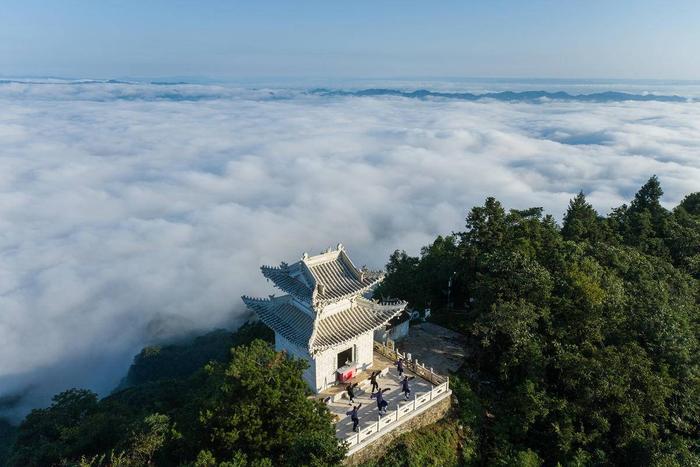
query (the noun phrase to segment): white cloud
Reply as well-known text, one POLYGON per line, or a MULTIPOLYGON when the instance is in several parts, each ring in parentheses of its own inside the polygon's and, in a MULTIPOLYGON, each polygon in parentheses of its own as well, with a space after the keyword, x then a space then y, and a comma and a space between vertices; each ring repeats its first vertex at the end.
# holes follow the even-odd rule
POLYGON ((517 103, 316 96, 287 90, 244 90, 218 86, 165 86, 105 84, 41 84, 11 83, 0 85, 0 351, 0 396, 29 391, 20 412, 71 386, 86 386, 104 393, 115 385, 140 347, 161 335, 225 325, 244 314, 240 294, 265 294, 271 290, 257 270, 262 263, 273 264, 343 241, 360 264, 381 268, 390 252, 399 247, 413 253, 440 233, 461 229, 467 210, 491 194, 513 209, 539 205, 559 218, 572 196, 582 188, 601 213, 626 201, 651 174, 659 174, 669 207, 700 185, 700 104, 649 102, 582 103, 578 102, 517 103))

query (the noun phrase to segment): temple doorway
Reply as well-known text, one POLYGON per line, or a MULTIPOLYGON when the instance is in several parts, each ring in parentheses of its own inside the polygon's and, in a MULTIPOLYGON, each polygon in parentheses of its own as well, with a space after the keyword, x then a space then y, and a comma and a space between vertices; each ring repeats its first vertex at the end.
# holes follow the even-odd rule
POLYGON ((353 347, 351 347, 337 354, 337 368, 340 368, 344 366, 348 363, 353 361, 353 347))

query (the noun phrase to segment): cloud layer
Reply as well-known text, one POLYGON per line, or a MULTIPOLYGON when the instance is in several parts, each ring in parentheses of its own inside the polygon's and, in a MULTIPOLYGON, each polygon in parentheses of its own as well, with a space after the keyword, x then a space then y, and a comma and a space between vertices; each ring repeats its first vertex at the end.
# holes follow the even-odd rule
POLYGON ((81 385, 104 393, 115 386, 141 345, 183 332, 233 324, 245 315, 239 295, 271 293, 257 267, 296 259, 305 251, 313 253, 342 240, 358 263, 381 268, 390 252, 398 248, 414 253, 437 234, 460 229, 468 209, 492 194, 511 208, 539 206, 560 217, 569 199, 582 188, 601 213, 626 201, 651 174, 658 174, 671 207, 687 193, 700 190, 700 104, 685 102, 511 102, 438 99, 416 100, 398 96, 328 96, 286 89, 247 90, 223 86, 101 83, 61 84, 9 82, 0 85, 0 346, 0 409, 17 417, 62 389, 81 385), (18 405, 8 404, 8 396, 25 395, 18 405))

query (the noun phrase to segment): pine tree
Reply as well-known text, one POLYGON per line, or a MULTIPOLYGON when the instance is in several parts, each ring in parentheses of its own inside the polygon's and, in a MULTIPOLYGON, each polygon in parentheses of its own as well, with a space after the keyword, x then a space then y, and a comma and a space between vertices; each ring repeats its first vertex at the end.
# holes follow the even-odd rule
POLYGON ((587 201, 582 190, 578 195, 569 202, 569 206, 565 215, 562 231, 562 235, 566 240, 581 241, 585 240, 592 241, 600 240, 601 227, 597 212, 594 209, 587 201))

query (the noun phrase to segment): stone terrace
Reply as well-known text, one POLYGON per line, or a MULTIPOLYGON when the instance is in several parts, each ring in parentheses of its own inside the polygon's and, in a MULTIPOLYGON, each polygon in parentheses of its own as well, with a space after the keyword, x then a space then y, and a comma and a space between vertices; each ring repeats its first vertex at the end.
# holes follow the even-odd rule
POLYGON ((358 433, 352 432, 352 421, 346 413, 351 409, 344 384, 331 388, 315 396, 327 401, 328 408, 335 417, 336 423, 336 435, 340 440, 349 442, 348 455, 352 455, 415 416, 425 411, 451 394, 448 378, 431 373, 429 369, 415 362, 407 362, 405 374, 416 377, 410 381, 411 394, 409 400, 405 399, 400 387, 400 379, 392 358, 399 354, 394 350, 375 341, 374 363, 372 368, 357 375, 351 382, 358 383, 355 393, 355 403, 363 403, 359 413, 360 423, 358 433), (385 394, 385 400, 389 403, 386 415, 379 417, 376 401, 370 398, 371 384, 368 379, 371 371, 382 371, 378 379, 380 388, 390 388, 385 394))
MULTIPOLYGON (((411 394, 410 399, 406 401, 400 387, 398 372, 395 368, 386 368, 389 370, 377 379, 381 389, 390 388, 383 396, 388 403, 387 414, 405 405, 412 403, 416 394, 423 394, 429 392, 432 388, 431 383, 419 377, 410 381, 411 394)), ((378 408, 375 400, 370 398, 371 385, 368 380, 363 388, 357 387, 355 402, 363 404, 359 411, 360 430, 368 425, 378 421, 378 408)), ((343 393, 341 398, 328 404, 329 409, 336 417, 336 434, 339 439, 343 440, 352 434, 352 420, 345 414, 352 407, 347 398, 347 393, 343 393)), ((404 372, 410 376, 417 376, 410 372, 404 372)))

